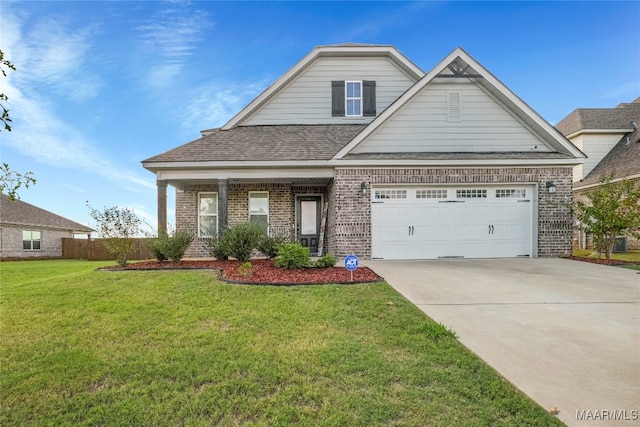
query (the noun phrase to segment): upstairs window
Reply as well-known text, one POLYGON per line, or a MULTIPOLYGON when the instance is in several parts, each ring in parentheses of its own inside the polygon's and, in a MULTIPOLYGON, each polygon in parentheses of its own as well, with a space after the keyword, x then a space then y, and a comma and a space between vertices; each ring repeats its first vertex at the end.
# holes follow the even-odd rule
POLYGON ((23 230, 22 234, 23 238, 23 250, 41 250, 41 232, 32 230, 23 230))
POLYGON ((362 116, 362 86, 361 88, 362 82, 356 81, 351 82, 346 82, 346 116, 362 116))
POLYGON ((332 117, 376 117, 376 81, 332 81, 332 117))

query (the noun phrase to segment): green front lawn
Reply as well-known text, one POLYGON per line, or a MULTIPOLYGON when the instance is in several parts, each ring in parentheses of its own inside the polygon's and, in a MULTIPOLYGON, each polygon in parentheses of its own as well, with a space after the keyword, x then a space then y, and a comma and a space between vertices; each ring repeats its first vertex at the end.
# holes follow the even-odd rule
POLYGON ((562 425, 556 418, 527 398, 464 347, 444 327, 433 322, 386 284, 302 286, 298 287, 243 286, 219 283, 207 271, 99 272, 93 270, 104 263, 75 261, 3 262, 0 266, 0 426, 52 425, 112 425, 123 426, 164 425, 217 425, 402 426, 449 425, 470 426, 562 425))

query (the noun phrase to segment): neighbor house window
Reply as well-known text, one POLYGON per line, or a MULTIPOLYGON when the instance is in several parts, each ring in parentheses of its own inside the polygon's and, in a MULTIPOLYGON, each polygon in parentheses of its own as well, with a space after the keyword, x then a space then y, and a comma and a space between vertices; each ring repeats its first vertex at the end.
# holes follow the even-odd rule
POLYGON ((332 117, 376 117, 376 82, 364 80, 362 81, 340 81, 331 81, 331 97, 332 101, 331 108, 332 117))
POLYGON ((217 235, 218 202, 218 197, 217 193, 198 193, 198 204, 199 214, 198 223, 199 237, 211 237, 217 235))
POLYGON ((269 221, 269 205, 268 192, 249 192, 249 219, 251 222, 255 222, 259 223, 264 226, 265 230, 267 229, 269 221))
POLYGON ((41 231, 27 230, 23 230, 22 234, 23 238, 23 250, 41 250, 41 231))

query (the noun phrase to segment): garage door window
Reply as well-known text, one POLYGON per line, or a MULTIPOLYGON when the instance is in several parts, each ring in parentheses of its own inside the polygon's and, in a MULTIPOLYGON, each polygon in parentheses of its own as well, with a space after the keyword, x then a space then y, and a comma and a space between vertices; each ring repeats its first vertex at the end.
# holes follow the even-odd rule
POLYGON ((526 197, 526 189, 496 189, 496 198, 522 198, 526 197))
POLYGON ((416 190, 416 199, 446 199, 448 196, 448 191, 445 189, 426 189, 422 190, 416 190))
POLYGON ((386 190, 375 190, 374 195, 375 199, 407 199, 407 190, 391 189, 386 190))
POLYGON ((485 189, 459 189, 461 190, 456 190, 456 197, 459 198, 486 198, 487 196, 487 190, 485 189))

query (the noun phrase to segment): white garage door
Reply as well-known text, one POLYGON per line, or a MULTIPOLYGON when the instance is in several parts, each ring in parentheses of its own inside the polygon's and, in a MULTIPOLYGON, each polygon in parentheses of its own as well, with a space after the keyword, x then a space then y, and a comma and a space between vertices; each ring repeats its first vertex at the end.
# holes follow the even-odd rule
POLYGON ((476 258, 525 257, 533 256, 533 238, 534 186, 508 186, 428 187, 374 188, 372 192, 371 218, 372 222, 372 259, 432 259, 454 257, 476 258))

